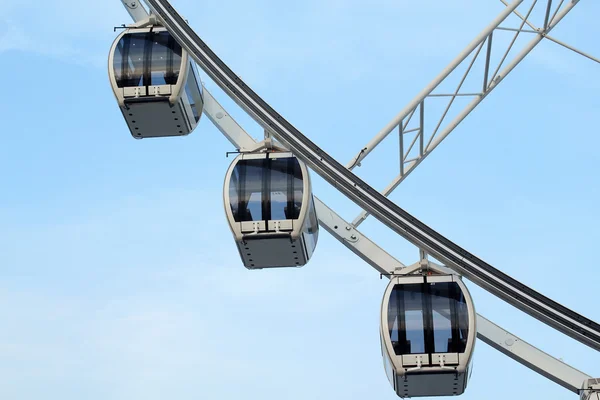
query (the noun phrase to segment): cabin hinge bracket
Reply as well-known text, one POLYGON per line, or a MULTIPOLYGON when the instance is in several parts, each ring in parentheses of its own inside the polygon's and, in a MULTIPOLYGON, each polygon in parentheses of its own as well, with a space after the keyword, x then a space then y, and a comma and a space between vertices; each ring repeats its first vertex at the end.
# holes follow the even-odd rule
POLYGON ((589 379, 585 381, 583 385, 583 389, 581 390, 580 395, 581 400, 600 400, 600 378, 594 379, 589 379))
POLYGON ((154 14, 151 14, 145 19, 126 26, 129 28, 145 28, 155 26, 161 26, 161 24, 157 18, 154 14))

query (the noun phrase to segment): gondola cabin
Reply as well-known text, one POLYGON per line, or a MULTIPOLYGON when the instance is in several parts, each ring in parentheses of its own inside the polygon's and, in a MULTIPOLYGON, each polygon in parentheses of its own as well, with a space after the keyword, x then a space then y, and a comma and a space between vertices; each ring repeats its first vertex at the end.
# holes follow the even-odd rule
POLYGON ((138 139, 150 137, 183 136, 191 133, 197 125, 201 117, 203 106, 202 87, 193 62, 188 55, 164 27, 154 25, 141 28, 127 28, 118 36, 112 46, 109 57, 109 78, 114 93, 127 124, 133 137, 138 139))
POLYGON ((459 276, 450 274, 394 275, 387 288, 382 303, 380 332, 385 371, 398 396, 403 397, 436 396, 449 396, 462 394, 467 386, 470 365, 476 337, 476 316, 472 300, 467 288, 459 276))
POLYGON ((316 246, 319 229, 308 170, 305 164, 288 152, 272 152, 241 153, 232 163, 227 173, 224 186, 224 201, 225 211, 241 257, 246 268, 253 269, 280 267, 300 267, 308 262, 316 246))

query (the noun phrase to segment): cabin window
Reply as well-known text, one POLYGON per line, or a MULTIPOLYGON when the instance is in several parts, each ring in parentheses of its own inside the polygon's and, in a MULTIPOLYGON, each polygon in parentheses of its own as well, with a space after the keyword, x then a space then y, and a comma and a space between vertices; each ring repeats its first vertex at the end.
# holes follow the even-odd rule
POLYGON ((302 202, 303 185, 302 172, 298 161, 294 156, 289 158, 240 160, 234 168, 230 181, 229 193, 232 213, 236 222, 249 221, 290 220, 299 219, 302 202))
POLYGON ((466 348, 466 342, 468 334, 468 310, 464 295, 456 282, 444 282, 440 283, 406 284, 396 284, 392 291, 388 308, 388 317, 389 333, 394 350, 397 355, 409 354, 444 353, 463 353, 466 348))

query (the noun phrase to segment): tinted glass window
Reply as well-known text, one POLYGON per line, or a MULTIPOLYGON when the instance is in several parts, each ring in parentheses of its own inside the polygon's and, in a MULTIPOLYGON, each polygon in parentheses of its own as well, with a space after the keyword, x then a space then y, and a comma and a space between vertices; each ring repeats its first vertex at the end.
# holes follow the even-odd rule
POLYGON ((259 221, 263 219, 263 213, 262 206, 263 208, 262 193, 259 191, 253 191, 249 193, 250 195, 247 204, 247 210, 250 220, 255 221, 259 221))
POLYGON ((297 158, 270 159, 270 188, 271 214, 270 219, 275 220, 297 219, 299 218, 303 189, 303 182, 300 167, 297 158))
POLYGON ((310 207, 308 211, 309 213, 308 220, 309 218, 308 231, 308 232, 314 236, 315 243, 318 237, 319 227, 318 219, 314 205, 314 200, 312 196, 311 194, 310 207))
POLYGON ((192 90, 188 84, 186 84, 184 89, 185 91, 186 96, 192 110, 192 112, 194 116, 195 121, 198 122, 200 118, 200 112, 194 98, 192 94, 192 90))
POLYGON ((405 285, 403 292, 404 296, 404 314, 406 334, 406 342, 407 354, 420 354, 425 353, 425 344, 423 310, 422 285, 418 284, 411 285, 405 285))
POLYGON ((458 317, 458 333, 459 335, 458 352, 463 351, 466 347, 467 340, 469 327, 469 320, 468 309, 464 295, 456 283, 456 291, 453 296, 454 300, 453 304, 456 306, 456 310, 458 317))
POLYGON ((303 190, 303 183, 299 161, 294 157, 289 158, 271 159, 240 160, 234 168, 229 187, 230 205, 235 221, 239 222, 243 221, 278 220, 298 219, 302 203, 301 198, 303 190))
POLYGON ((144 86, 143 77, 144 79, 144 59, 146 40, 146 33, 135 33, 124 35, 116 46, 113 62, 113 67, 115 75, 116 81, 118 87, 131 87, 144 86))
POLYGON ((411 284, 407 285, 396 285, 393 290, 390 299, 388 309, 388 322, 392 344, 396 354, 420 354, 425 353, 425 341, 423 321, 422 290, 423 284, 411 284))
POLYGON ((152 43, 150 61, 150 85, 175 85, 180 74, 181 64, 182 49, 172 36, 167 32, 151 33, 152 43))
POLYGON ((230 204, 231 210, 235 220, 239 222, 239 221, 243 220, 239 212, 239 207, 241 200, 240 194, 241 190, 240 185, 240 172, 241 168, 234 168, 234 169, 230 178, 229 193, 230 204))
POLYGON ((180 74, 182 50, 180 46, 168 32, 148 33, 137 33, 125 34, 116 46, 113 62, 113 67, 118 87, 133 87, 155 85, 175 85, 180 74))
POLYGON ((392 291, 389 302, 388 315, 389 334, 396 354, 447 353, 461 353, 465 351, 468 332, 468 310, 463 293, 456 282, 445 282, 443 283, 432 283, 396 285, 392 291), (432 326, 432 332, 427 329, 432 326))
POLYGON ((447 283, 440 283, 436 284, 431 284, 430 289, 434 336, 434 352, 439 353, 456 352, 451 350, 453 350, 452 321, 451 300, 449 296, 447 283))
POLYGON ((400 296, 402 296, 402 293, 400 289, 400 285, 396 285, 393 290, 388 305, 388 320, 389 334, 394 348, 397 354, 404 354, 404 349, 397 349, 404 345, 405 339, 400 344, 400 339, 404 332, 404 328, 400 326, 403 312, 400 308, 401 302, 400 296))
POLYGON ((185 87, 185 92, 196 122, 198 122, 201 116, 202 108, 201 110, 202 98, 201 86, 196 76, 195 69, 190 62, 188 77, 185 87))
POLYGON ((246 221, 259 221, 263 220, 263 210, 262 197, 264 164, 266 160, 259 159, 257 160, 240 160, 234 169, 230 182, 229 192, 230 200, 230 204, 235 221, 239 222, 246 221))
POLYGON ((318 240, 318 222, 316 213, 314 205, 314 200, 312 194, 309 199, 307 213, 302 230, 306 251, 309 257, 313 254, 315 248, 318 240))

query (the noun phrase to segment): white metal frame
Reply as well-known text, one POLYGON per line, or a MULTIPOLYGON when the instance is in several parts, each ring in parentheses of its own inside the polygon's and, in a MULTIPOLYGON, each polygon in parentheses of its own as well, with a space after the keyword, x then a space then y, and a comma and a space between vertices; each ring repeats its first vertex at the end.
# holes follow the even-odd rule
POLYGON ((211 49, 194 31, 168 0, 145 0, 154 14, 213 81, 262 127, 337 190, 363 209, 370 212, 382 223, 397 234, 442 262, 474 283, 522 311, 582 343, 600 351, 600 324, 566 307, 505 274, 463 248, 422 222, 377 191, 341 164, 299 131, 254 91, 217 56, 211 49))
MULTIPOLYGON (((547 354, 500 327, 481 315, 477 314, 477 337, 497 350, 547 378, 573 392, 578 393, 590 376, 547 354)), ((322 227, 354 253, 382 274, 388 276, 395 271, 409 272, 414 269, 421 268, 421 263, 417 263, 408 267, 385 251, 342 218, 324 203, 315 196, 315 205, 319 221, 322 227)), ((209 120, 218 122, 214 125, 238 148, 252 148, 256 142, 222 107, 205 87, 205 106, 204 111, 209 120)), ((442 266, 436 265, 439 270, 442 266)))
MULTIPOLYGON (((506 355, 557 383, 571 391, 581 394, 582 398, 588 399, 597 398, 600 385, 588 375, 545 353, 501 328, 478 314, 477 319, 477 337, 506 355)), ((381 273, 388 274, 391 266, 395 269, 402 269, 406 267, 357 230, 354 225, 345 221, 330 208, 315 197, 315 204, 320 223, 324 228, 349 249, 381 273)), ((204 87, 204 112, 214 125, 240 150, 249 149, 255 147, 255 141, 224 109, 204 87)), ((132 18, 137 21, 148 17, 148 13, 138 2, 121 0, 132 18)), ((553 21, 555 26, 579 0, 572 0, 566 11, 558 12, 563 0, 549 23, 547 31, 553 21)), ((362 151, 350 167, 359 163, 367 155, 362 151)), ((446 136, 468 115, 469 111, 447 132, 446 136)), ((522 0, 515 2, 509 9, 513 13, 522 0)), ((402 116, 391 130, 402 121, 402 116)), ((522 60, 531 49, 521 56, 522 60)), ((413 109, 419 106, 422 102, 418 102, 413 109)), ((507 71, 509 72, 514 68, 515 64, 507 71)), ((593 57, 582 54, 596 61, 593 57)))
MULTIPOLYGON (((505 355, 569 390, 576 393, 580 392, 586 381, 592 377, 574 368, 560 360, 542 351, 513 334, 505 330, 480 314, 477 314, 477 337, 484 342, 505 355)), ((337 240, 383 275, 388 276, 395 272, 407 273, 422 266, 421 262, 408 266, 396 259, 342 218, 323 202, 315 196, 315 206, 320 225, 337 240)), ((256 142, 222 107, 205 87, 205 105, 204 112, 210 121, 216 121, 215 126, 238 148, 252 148, 256 142)), ((445 268, 430 262, 439 269, 445 268)))
MULTIPOLYGON (((360 151, 346 166, 350 169, 360 166, 363 160, 386 138, 396 130, 399 136, 399 175, 381 192, 388 197, 416 167, 486 98, 543 39, 547 39, 600 64, 599 59, 550 36, 549 32, 576 6, 579 0, 568 1, 566 5, 564 0, 554 7, 552 0, 534 1, 528 8, 525 16, 517 10, 525 0, 516 0, 509 4, 506 0, 500 0, 507 8, 489 25, 428 85, 367 144, 360 151), (456 90, 451 93, 439 93, 434 91, 444 83, 455 81, 449 76, 461 66, 466 70, 456 85, 456 90), (502 69, 511 51, 513 51, 517 40, 522 33, 535 35, 507 65, 502 69), (493 39, 494 33, 499 30, 514 32, 514 36, 507 47, 499 49, 493 39), (482 89, 476 93, 463 91, 463 85, 469 76, 480 73, 482 89), (446 98, 447 102, 445 109, 439 114, 428 112, 426 106, 427 100, 433 98, 446 98), (544 15, 543 28, 536 27, 529 19, 535 8, 547 1, 544 15), (458 97, 465 97, 474 99, 463 110, 457 113, 451 121, 447 121, 454 103, 458 97), (502 26, 512 13, 522 20, 518 28, 502 26), (501 49, 502 56, 498 65, 494 67, 491 63, 492 53, 501 49), (485 57, 482 72, 473 67, 481 55, 485 57), (532 30, 523 28, 527 24, 532 30)), ((364 210, 353 221, 353 226, 358 227, 370 214, 364 210)))

